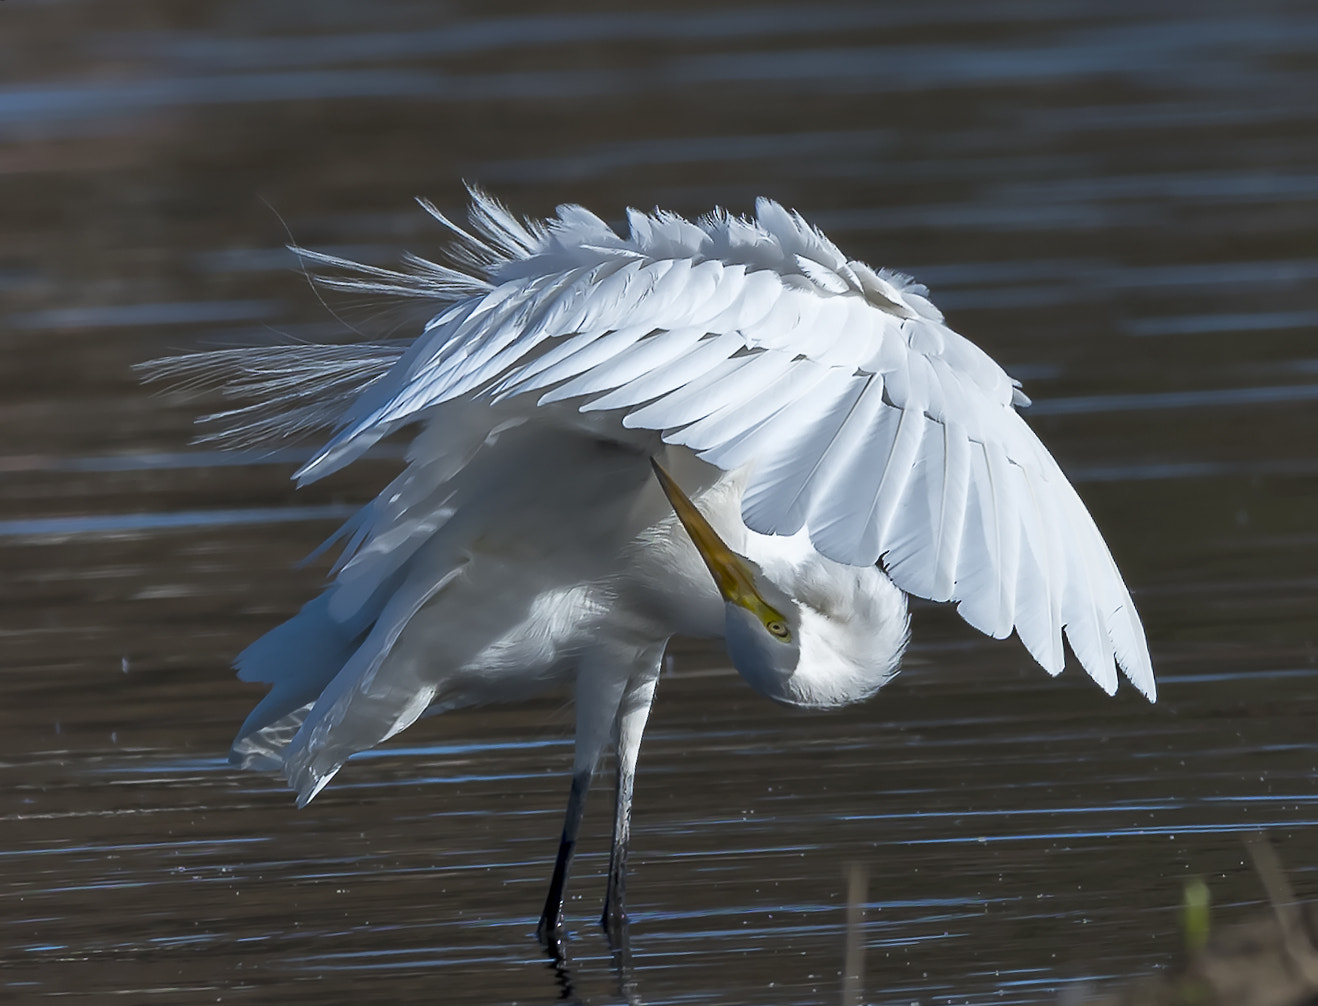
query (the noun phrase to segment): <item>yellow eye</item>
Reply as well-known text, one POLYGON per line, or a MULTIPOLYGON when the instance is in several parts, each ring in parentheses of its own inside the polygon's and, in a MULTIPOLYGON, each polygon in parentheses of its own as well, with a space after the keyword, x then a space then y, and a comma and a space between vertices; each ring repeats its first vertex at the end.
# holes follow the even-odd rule
POLYGON ((786 624, 779 620, 772 620, 765 623, 765 627, 773 636, 784 640, 789 639, 791 634, 786 624))

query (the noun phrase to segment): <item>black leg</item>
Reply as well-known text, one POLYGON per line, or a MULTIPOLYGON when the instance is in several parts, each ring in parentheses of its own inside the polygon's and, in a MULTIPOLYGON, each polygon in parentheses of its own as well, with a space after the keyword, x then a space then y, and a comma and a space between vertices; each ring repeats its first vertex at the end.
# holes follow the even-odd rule
POLYGON ((616 744, 616 775, 614 821, 607 891, 601 923, 614 949, 628 950, 629 932, 625 893, 631 814, 636 765, 642 736, 650 709, 658 673, 634 680, 623 700, 618 714, 616 744))
POLYGON ((543 946, 558 958, 562 958, 565 935, 563 909, 565 888, 584 810, 586 797, 590 786, 592 773, 588 770, 574 774, 569 796, 562 835, 547 897, 536 934, 543 946))
POLYGON ((608 882, 601 924, 608 936, 611 946, 624 947, 628 937, 628 918, 626 912, 625 894, 628 850, 630 835, 630 816, 634 774, 625 772, 622 758, 618 758, 615 790, 615 816, 609 868, 608 882))

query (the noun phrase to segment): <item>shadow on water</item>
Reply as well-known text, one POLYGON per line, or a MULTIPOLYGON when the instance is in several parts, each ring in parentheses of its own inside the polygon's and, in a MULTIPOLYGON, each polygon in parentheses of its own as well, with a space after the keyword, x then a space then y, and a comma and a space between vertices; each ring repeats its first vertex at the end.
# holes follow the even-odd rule
POLYGON ((214 0, 176 10, 145 3, 59 5, 7 2, 8 73, 0 88, 0 291, 5 363, 0 370, 0 638, 4 641, 0 880, 4 999, 294 1002, 342 1001, 756 1003, 1051 1001, 1066 987, 1166 966, 1183 878, 1203 874, 1227 907, 1261 903, 1239 836, 1267 827, 1302 896, 1317 894, 1318 404, 1317 122, 1313 102, 1318 15, 1306 4, 973 5, 665 6, 639 11, 509 9, 502 18, 390 2, 363 7, 214 0), (1051 681, 1016 643, 981 639, 944 608, 919 605, 907 671, 869 705, 813 718, 767 705, 742 685, 715 648, 681 645, 660 693, 640 763, 631 879, 632 961, 620 968, 595 927, 607 863, 607 815, 589 811, 568 912, 574 959, 557 976, 532 938, 569 784, 571 713, 566 698, 439 717, 355 761, 303 812, 275 780, 234 772, 221 755, 259 692, 232 679, 230 657, 308 598, 324 571, 298 562, 397 467, 396 448, 295 495, 286 480, 305 444, 251 458, 186 447, 197 403, 139 388, 130 364, 177 349, 415 331, 418 311, 377 303, 319 302, 282 248, 286 223, 300 244, 375 262, 437 249, 415 194, 456 210, 462 177, 482 182, 528 214, 573 199, 619 220, 626 205, 746 210, 761 192, 797 206, 855 256, 915 273, 952 320, 1027 383, 1031 422, 1078 484, 1134 589, 1160 675, 1160 702, 1104 696, 1074 669, 1051 681))

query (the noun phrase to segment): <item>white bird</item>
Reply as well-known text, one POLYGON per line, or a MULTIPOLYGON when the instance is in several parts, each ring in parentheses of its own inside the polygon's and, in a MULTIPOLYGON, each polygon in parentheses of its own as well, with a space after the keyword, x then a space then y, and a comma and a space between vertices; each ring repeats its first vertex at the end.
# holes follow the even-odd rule
POLYGON ((868 698, 896 673, 908 638, 907 594, 954 603, 967 622, 995 638, 1015 633, 1050 675, 1064 668, 1063 631, 1082 667, 1110 694, 1120 669, 1152 701, 1155 685, 1142 625, 1108 549, 1075 491, 1016 410, 1029 400, 988 355, 946 326, 923 285, 850 259, 799 215, 762 198, 752 220, 717 211, 693 223, 667 212, 628 212, 630 232, 621 236, 582 206, 563 206, 546 222, 522 221, 474 189, 470 231, 421 203, 455 238, 447 266, 412 257, 400 272, 295 249, 311 262, 345 271, 330 286, 422 299, 436 312, 414 342, 247 347, 148 363, 150 376, 216 381, 256 402, 221 414, 221 439, 244 444, 332 427, 333 435, 294 476, 304 485, 347 465, 397 428, 414 427, 404 471, 337 534, 345 544, 326 590, 236 658, 240 678, 274 686, 241 727, 231 755, 242 766, 279 768, 306 805, 350 758, 428 715, 482 703, 523 699, 557 685, 576 686, 575 758, 565 824, 538 934, 550 949, 562 948, 564 888, 593 771, 609 745, 617 758, 613 838, 603 924, 615 941, 625 934, 624 878, 635 767, 665 648, 673 634, 724 638, 734 668, 762 695, 788 705, 824 710, 868 698))

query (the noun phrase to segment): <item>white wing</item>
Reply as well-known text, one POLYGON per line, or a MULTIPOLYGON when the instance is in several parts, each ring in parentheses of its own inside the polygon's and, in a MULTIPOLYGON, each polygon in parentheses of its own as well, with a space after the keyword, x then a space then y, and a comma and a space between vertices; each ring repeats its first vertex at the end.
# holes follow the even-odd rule
MULTIPOLYGON (((1110 553, 1077 494, 1014 407, 1029 401, 986 354, 947 327, 923 288, 906 277, 847 260, 825 236, 774 202, 759 200, 755 221, 716 214, 693 223, 672 215, 630 212, 630 234, 623 238, 581 207, 563 207, 547 226, 521 224, 490 198, 474 192, 473 222, 479 239, 439 218, 458 234, 472 292, 438 314, 388 374, 371 385, 342 419, 339 434, 298 473, 305 482, 345 465, 389 431, 446 401, 469 395, 497 400, 532 394, 538 404, 569 400, 583 412, 611 413, 624 427, 654 430, 725 470, 751 466, 742 517, 756 532, 790 534, 805 527, 818 550, 835 560, 858 565, 880 562, 899 587, 920 597, 955 601, 967 622, 997 638, 1016 630, 1035 659, 1054 675, 1063 667, 1062 629, 1086 670, 1110 693, 1117 686, 1116 664, 1151 699, 1155 686, 1142 626, 1110 553)), ((413 263, 418 275, 374 273, 337 282, 358 289, 413 288, 436 297, 444 283, 458 289, 452 269, 413 263)))

